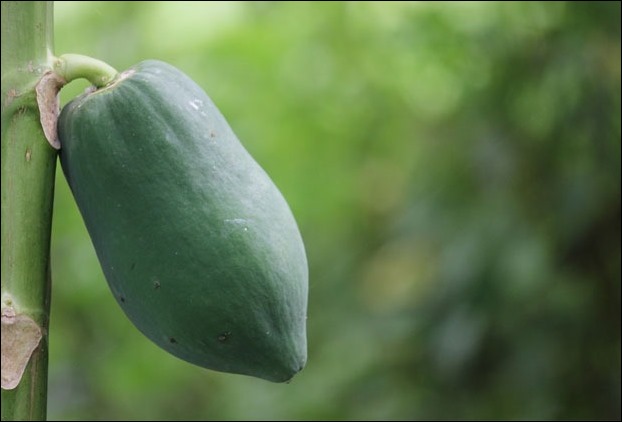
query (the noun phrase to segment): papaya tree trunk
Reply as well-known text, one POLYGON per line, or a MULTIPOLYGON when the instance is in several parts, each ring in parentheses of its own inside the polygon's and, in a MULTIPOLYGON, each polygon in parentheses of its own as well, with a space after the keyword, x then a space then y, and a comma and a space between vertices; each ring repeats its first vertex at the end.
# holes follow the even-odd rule
POLYGON ((47 395, 48 333, 50 301, 50 264, 49 259, 54 180, 57 153, 46 140, 41 126, 34 86, 48 68, 52 51, 53 17, 53 1, 1 1, 1 7, 1 197, 1 259, 2 329, 2 379, 1 412, 2 420, 44 420, 46 416, 47 395))

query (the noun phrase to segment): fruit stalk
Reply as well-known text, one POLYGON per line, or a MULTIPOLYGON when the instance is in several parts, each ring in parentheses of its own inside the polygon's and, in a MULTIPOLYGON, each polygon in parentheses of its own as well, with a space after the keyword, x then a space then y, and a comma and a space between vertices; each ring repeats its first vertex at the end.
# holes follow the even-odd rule
POLYGON ((75 79, 84 78, 90 81, 95 87, 100 88, 105 86, 114 80, 118 73, 113 67, 102 61, 87 56, 76 54, 64 54, 54 60, 54 72, 61 77, 68 83, 75 79))
POLYGON ((48 332, 50 301, 50 271, 49 260, 56 151, 46 141, 41 125, 35 95, 35 85, 43 73, 51 69, 50 62, 53 38, 53 1, 1 1, 1 71, 2 77, 1 96, 1 227, 2 355, 2 375, 1 414, 2 420, 44 420, 46 416, 47 394, 48 332), (25 356, 26 366, 22 376, 14 367, 5 367, 6 363, 15 362, 14 356, 20 353, 25 356), (35 331, 38 336, 30 349, 13 340, 25 338, 35 331), (12 376, 13 382, 6 381, 12 376))

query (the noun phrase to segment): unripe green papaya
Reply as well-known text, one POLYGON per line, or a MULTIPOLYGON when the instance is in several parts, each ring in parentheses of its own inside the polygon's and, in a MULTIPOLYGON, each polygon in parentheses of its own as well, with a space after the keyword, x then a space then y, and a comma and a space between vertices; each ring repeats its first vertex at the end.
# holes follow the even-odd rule
POLYGON ((306 320, 308 285, 308 267, 301 235, 287 203, 272 181, 241 144, 219 111, 204 91, 180 70, 160 61, 145 61, 124 72, 110 85, 78 97, 64 107, 58 121, 62 168, 84 220, 110 288, 123 310, 138 329, 159 346, 181 359, 212 370, 250 375, 278 382, 287 381, 304 367, 306 360, 306 320))

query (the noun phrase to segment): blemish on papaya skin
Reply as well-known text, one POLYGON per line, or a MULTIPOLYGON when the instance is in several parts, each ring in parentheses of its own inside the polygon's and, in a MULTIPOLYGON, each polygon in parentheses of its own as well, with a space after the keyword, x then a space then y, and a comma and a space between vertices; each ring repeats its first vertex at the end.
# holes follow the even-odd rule
POLYGON ((217 338, 219 342, 223 343, 223 342, 227 341, 231 334, 231 332, 227 331, 228 332, 224 332, 220 334, 219 334, 217 338))
POLYGON ((154 289, 157 290, 161 287, 161 283, 157 280, 154 280, 153 285, 154 289))
POLYGON ((175 338, 171 337, 169 339, 170 343, 175 344, 177 343, 177 340, 175 338))
POLYGON ((193 109, 198 110, 203 106, 203 101, 199 99, 196 99, 189 101, 189 104, 193 109))
POLYGON ((135 269, 136 265, 136 263, 132 263, 130 267, 130 271, 133 271, 135 269))
POLYGON ((31 149, 29 148, 26 149, 25 158, 27 162, 30 162, 32 154, 31 149))

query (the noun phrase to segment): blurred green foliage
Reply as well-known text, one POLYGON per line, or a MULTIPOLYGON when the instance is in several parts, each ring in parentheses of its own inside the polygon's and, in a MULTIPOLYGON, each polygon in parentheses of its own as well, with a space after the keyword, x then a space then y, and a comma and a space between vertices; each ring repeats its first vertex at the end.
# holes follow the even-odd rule
MULTIPOLYGON (((122 69, 148 57, 167 61, 187 72, 212 97, 247 148, 281 188, 300 224, 310 261, 309 359, 307 368, 288 386, 203 370, 165 354, 133 328, 109 292, 82 221, 59 169, 53 231, 53 290, 49 417, 53 419, 183 419, 620 419, 620 407, 620 231, 621 123, 620 96, 620 3, 428 3, 56 2, 56 53, 74 52, 94 56, 122 69)), ((79 93, 87 84, 74 83, 63 91, 64 102, 79 93)))

